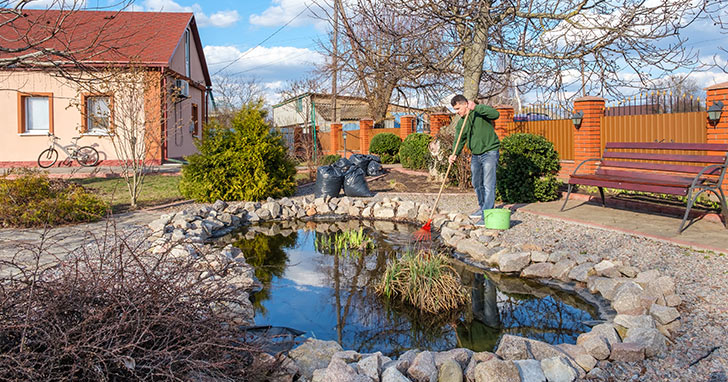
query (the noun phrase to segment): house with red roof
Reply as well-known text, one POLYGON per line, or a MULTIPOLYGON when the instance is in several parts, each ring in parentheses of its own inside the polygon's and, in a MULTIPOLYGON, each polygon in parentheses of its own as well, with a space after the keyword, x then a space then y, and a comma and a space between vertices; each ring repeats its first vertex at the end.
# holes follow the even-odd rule
POLYGON ((0 12, 0 153, 0 167, 36 167, 39 153, 49 146, 49 133, 57 137, 61 145, 69 145, 74 137, 80 137, 77 144, 93 146, 99 152, 102 163, 112 165, 120 160, 109 137, 114 134, 115 114, 115 95, 93 92, 93 78, 101 73, 108 73, 111 68, 122 72, 127 68, 142 69, 149 84, 136 96, 144 99, 146 139, 145 156, 148 161, 159 164, 180 159, 197 151, 193 140, 202 138, 202 123, 207 120, 211 81, 193 13, 41 10, 21 10, 22 13, 0 12))

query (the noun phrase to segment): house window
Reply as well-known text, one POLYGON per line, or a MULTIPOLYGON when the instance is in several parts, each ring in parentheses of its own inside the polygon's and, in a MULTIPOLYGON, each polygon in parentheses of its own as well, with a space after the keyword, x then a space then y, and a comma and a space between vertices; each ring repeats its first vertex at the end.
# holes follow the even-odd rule
POLYGON ((187 29, 184 36, 185 42, 185 65, 186 75, 189 79, 191 77, 190 56, 190 33, 189 29, 187 29))
POLYGON ((194 104, 193 103, 191 108, 192 112, 191 119, 193 126, 192 132, 193 136, 198 136, 199 132, 199 128, 198 109, 198 105, 194 104))
POLYGON ((52 94, 46 93, 35 93, 33 94, 19 94, 19 119, 18 132, 28 134, 44 134, 53 133, 53 117, 52 113, 53 103, 53 99, 52 94))
POLYGON ((303 107, 302 106, 302 98, 298 98, 296 101, 296 112, 302 112, 303 107))
POLYGON ((104 95, 86 95, 84 98, 84 122, 83 129, 85 133, 94 134, 108 134, 110 130, 111 120, 111 97, 104 95))

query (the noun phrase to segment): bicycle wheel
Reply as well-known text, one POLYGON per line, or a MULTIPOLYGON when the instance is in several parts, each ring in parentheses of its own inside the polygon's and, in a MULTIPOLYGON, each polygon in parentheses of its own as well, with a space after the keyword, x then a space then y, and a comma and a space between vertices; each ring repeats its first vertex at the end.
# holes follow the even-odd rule
POLYGON ((92 167, 97 165, 99 161, 99 156, 98 151, 94 148, 90 146, 82 146, 77 150, 75 158, 80 165, 86 167, 92 167))
POLYGON ((48 168, 54 165, 58 158, 58 154, 57 150, 52 148, 44 149, 39 156, 37 161, 38 165, 42 168, 48 168))

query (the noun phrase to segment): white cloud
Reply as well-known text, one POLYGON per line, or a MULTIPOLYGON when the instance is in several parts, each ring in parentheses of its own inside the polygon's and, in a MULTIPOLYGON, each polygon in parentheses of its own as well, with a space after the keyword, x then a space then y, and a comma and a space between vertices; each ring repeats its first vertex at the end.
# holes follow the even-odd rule
POLYGON ((144 9, 148 11, 183 12, 190 12, 194 13, 198 26, 203 27, 209 26, 222 28, 234 25, 240 18, 237 10, 218 11, 210 15, 204 13, 201 6, 196 3, 191 6, 183 6, 177 3, 173 0, 145 0, 144 5, 144 9))
MULTIPOLYGON (((301 12, 311 5, 312 0, 273 0, 272 5, 260 14, 252 14, 249 20, 252 25, 263 26, 267 27, 280 26, 297 16, 301 12)), ((300 26, 310 24, 313 15, 310 10, 305 12, 292 21, 289 25, 294 26, 300 26)))
POLYGON ((229 65, 225 72, 231 74, 247 73, 261 77, 274 73, 280 78, 283 72, 298 71, 299 77, 302 71, 307 71, 314 65, 323 62, 324 58, 321 54, 308 48, 286 47, 266 47, 260 46, 244 51, 244 52, 233 46, 208 46, 204 47, 205 56, 211 71, 215 72, 229 65))

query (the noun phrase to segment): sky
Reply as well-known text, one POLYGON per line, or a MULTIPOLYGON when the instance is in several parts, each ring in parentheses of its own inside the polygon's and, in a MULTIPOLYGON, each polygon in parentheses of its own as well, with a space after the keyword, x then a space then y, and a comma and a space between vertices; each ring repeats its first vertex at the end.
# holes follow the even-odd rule
MULTIPOLYGON (((288 81, 304 78, 314 68, 315 64, 325 62, 326 58, 318 53, 317 40, 326 40, 329 26, 326 22, 315 17, 312 10, 317 8, 313 0, 135 0, 130 9, 140 11, 194 12, 199 29, 209 70, 213 77, 213 89, 216 75, 221 74, 253 79, 260 84, 268 104, 280 102, 278 91, 288 81)), ((710 23, 700 21, 681 33, 690 39, 690 46, 699 51, 701 58, 706 59, 717 54, 725 64, 725 53, 718 50, 717 46, 728 47, 728 33, 717 33, 710 23)), ((690 74, 702 88, 716 83, 728 81, 728 74, 715 70, 690 74)), ((88 7, 102 6, 108 2, 117 2, 122 0, 85 0, 88 7)), ((33 7, 40 7, 54 0, 33 0, 33 7)), ((524 97, 526 101, 535 102, 537 95, 529 94, 524 97)))

